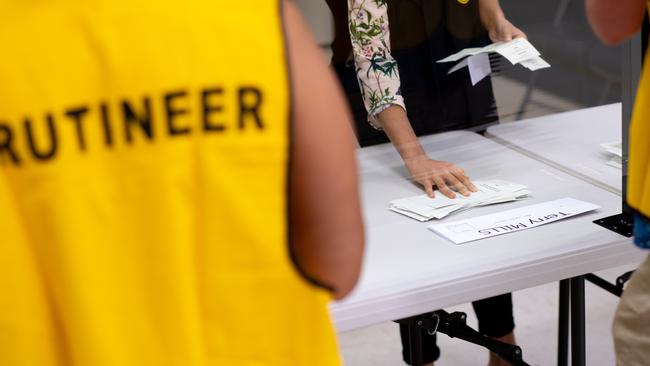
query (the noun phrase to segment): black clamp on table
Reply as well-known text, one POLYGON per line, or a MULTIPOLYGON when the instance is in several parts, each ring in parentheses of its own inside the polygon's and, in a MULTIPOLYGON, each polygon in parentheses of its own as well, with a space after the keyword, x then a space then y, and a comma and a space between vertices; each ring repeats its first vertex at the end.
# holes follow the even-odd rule
POLYGON ((406 325, 409 329, 411 364, 413 366, 420 366, 423 364, 422 357, 422 343, 421 330, 424 329, 432 335, 436 333, 442 333, 447 335, 452 338, 458 338, 463 340, 486 348, 490 351, 498 355, 505 360, 516 366, 529 366, 523 359, 523 354, 520 347, 492 339, 468 326, 466 322, 467 317, 465 313, 459 312, 449 313, 443 310, 439 310, 434 312, 424 314, 413 317, 397 320, 397 323, 406 325))
POLYGON ((593 274, 589 274, 585 275, 585 279, 597 286, 616 296, 621 297, 623 293, 625 284, 630 278, 634 271, 629 271, 618 277, 615 284, 613 284, 602 278, 598 276, 593 274))

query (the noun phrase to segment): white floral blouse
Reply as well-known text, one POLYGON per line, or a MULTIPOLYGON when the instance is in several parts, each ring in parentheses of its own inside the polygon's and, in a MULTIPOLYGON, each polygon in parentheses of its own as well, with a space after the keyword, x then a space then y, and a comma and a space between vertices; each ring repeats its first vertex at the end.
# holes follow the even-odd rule
POLYGON ((375 127, 380 128, 376 121, 376 115, 394 104, 406 109, 400 88, 401 84, 396 60, 391 55, 387 0, 348 0, 349 26, 357 77, 366 109, 368 113, 370 123, 375 127))

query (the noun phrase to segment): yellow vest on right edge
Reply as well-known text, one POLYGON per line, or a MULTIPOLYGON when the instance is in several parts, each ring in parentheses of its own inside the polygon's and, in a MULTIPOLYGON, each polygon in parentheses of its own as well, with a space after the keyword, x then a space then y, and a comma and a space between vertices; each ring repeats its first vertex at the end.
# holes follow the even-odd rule
POLYGON ((646 53, 646 61, 642 73, 637 93, 629 134, 629 154, 627 200, 628 204, 640 214, 646 217, 646 219, 650 218, 650 67, 648 55, 646 53))

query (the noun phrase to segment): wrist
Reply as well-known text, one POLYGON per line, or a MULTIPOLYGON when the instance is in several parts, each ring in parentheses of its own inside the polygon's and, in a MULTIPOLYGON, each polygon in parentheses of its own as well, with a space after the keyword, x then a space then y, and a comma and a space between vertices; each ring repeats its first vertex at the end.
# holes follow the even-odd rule
POLYGON ((395 148, 404 162, 408 162, 420 160, 427 157, 427 156, 411 126, 405 111, 400 105, 393 105, 377 115, 377 120, 385 131, 395 148))
POLYGON ((418 140, 408 142, 399 144, 394 144, 394 145, 400 156, 405 163, 408 162, 417 161, 427 157, 426 153, 422 147, 418 140))
POLYGON ((430 159, 427 154, 423 151, 420 153, 413 153, 412 155, 406 156, 402 155, 402 160, 403 160, 406 167, 409 168, 422 162, 430 160, 430 159))
POLYGON ((506 20, 505 14, 503 12, 500 7, 492 6, 486 6, 488 5, 482 7, 480 13, 481 21, 483 25, 488 31, 493 30, 497 27, 497 25, 501 23, 506 20))

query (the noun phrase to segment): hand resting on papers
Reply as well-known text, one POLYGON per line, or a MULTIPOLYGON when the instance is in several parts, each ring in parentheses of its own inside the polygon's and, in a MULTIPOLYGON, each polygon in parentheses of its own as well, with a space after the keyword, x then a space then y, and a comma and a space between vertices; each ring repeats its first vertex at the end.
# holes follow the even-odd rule
POLYGON ((473 192, 477 191, 475 186, 465 174, 464 170, 449 162, 433 160, 424 155, 410 159, 405 159, 405 164, 413 180, 421 185, 429 197, 435 198, 434 186, 445 196, 452 199, 456 197, 454 190, 464 196, 468 196, 473 192))

